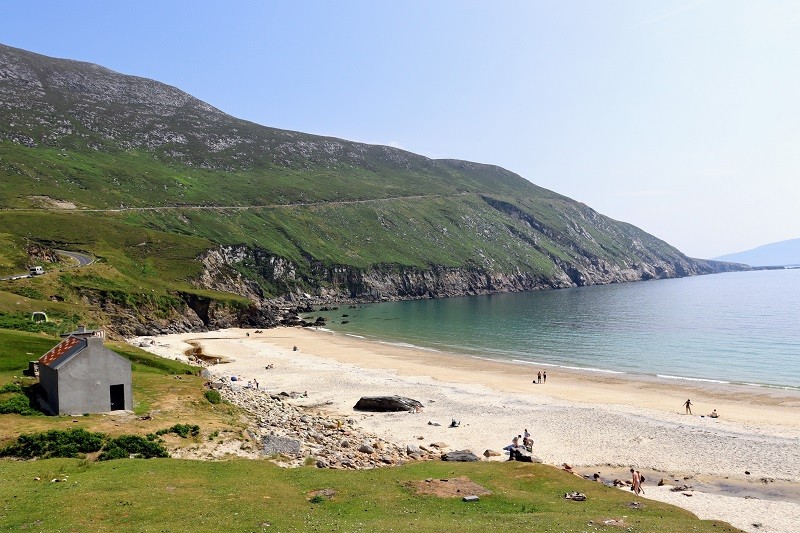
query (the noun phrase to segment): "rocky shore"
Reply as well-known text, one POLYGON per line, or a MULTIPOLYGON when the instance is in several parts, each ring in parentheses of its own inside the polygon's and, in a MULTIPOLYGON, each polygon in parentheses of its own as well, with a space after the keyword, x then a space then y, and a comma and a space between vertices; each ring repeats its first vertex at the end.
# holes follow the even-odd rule
POLYGON ((318 410, 293 405, 290 400, 297 393, 272 394, 262 391, 226 383, 220 390, 221 397, 244 410, 250 415, 249 435, 262 444, 261 454, 270 457, 283 466, 300 466, 312 463, 321 468, 348 469, 365 469, 383 466, 399 465, 412 461, 439 459, 446 445, 442 443, 401 445, 390 442, 358 427, 352 418, 340 418, 322 413, 318 410))

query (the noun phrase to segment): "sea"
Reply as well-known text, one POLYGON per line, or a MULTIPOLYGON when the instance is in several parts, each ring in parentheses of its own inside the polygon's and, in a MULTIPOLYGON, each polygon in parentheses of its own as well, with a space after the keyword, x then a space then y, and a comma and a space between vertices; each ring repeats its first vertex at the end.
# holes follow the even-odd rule
POLYGON ((613 375, 648 376, 662 380, 702 383, 735 384, 800 391, 800 268, 729 273, 544 291, 367 304, 319 314, 327 316, 329 330, 386 343, 495 360, 518 363, 532 372, 547 370, 551 374, 562 368, 613 375))

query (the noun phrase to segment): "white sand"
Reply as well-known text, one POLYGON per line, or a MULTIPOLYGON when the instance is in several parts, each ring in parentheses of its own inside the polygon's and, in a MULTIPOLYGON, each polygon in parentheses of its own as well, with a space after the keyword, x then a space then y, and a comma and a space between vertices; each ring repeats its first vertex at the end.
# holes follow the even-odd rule
MULTIPOLYGON (((527 427, 535 440, 534 453, 550 464, 630 466, 664 473, 663 478, 690 476, 728 477, 735 483, 757 485, 762 477, 800 484, 800 394, 790 391, 751 390, 744 387, 700 387, 669 383, 645 382, 549 369, 547 385, 531 385, 532 368, 372 342, 326 332, 284 327, 245 337, 245 330, 226 330, 201 334, 184 334, 159 337, 149 351, 169 358, 182 357, 188 340, 199 341, 206 354, 229 357, 232 362, 210 368, 216 374, 258 380, 261 387, 273 392, 308 391, 308 397, 295 402, 299 405, 328 405, 327 410, 355 420, 365 429, 400 444, 445 442, 453 449, 470 449, 479 454, 486 449, 500 450, 527 427), (351 408, 361 396, 398 394, 420 400, 425 406, 422 413, 359 413, 351 408), (692 397, 694 416, 682 414, 682 402, 692 397), (714 408, 723 415, 718 419, 698 416, 714 408), (452 417, 462 421, 459 428, 448 428, 452 417)), ((796 531, 800 521, 800 500, 772 501, 696 492, 691 498, 650 484, 656 481, 648 476, 647 496, 689 509, 700 517, 720 519, 747 531, 796 531)))

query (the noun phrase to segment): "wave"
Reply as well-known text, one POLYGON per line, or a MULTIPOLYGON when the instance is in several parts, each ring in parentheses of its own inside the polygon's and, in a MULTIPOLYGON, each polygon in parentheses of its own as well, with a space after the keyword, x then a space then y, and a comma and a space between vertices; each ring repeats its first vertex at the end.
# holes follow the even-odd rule
POLYGON ((800 391, 800 386, 776 385, 772 384, 754 383, 750 383, 744 382, 746 383, 740 383, 743 385, 764 388, 783 390, 796 391, 800 391))
POLYGON ((379 344, 381 344, 393 346, 406 348, 410 348, 418 350, 434 352, 440 352, 440 350, 435 349, 412 344, 403 342, 396 342, 382 341, 378 340, 379 344))
POLYGON ((360 339, 366 339, 367 337, 360 335, 349 333, 345 333, 345 336, 352 337, 360 339))
POLYGON ((592 367, 582 367, 539 362, 537 361, 531 361, 512 359, 512 362, 523 364, 559 368, 582 371, 612 374, 626 374, 626 372, 592 367))
POLYGON ((730 384, 730 381, 710 379, 706 378, 699 378, 682 376, 678 376, 662 374, 656 374, 656 377, 664 379, 693 381, 723 384, 730 384))

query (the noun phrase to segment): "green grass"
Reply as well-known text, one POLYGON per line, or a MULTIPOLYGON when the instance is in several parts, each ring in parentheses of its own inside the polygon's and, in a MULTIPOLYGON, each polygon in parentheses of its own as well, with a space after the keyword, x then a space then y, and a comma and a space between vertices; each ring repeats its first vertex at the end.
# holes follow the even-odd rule
MULTIPOLYGON (((77 270, 54 264, 42 279, 0 282, 0 289, 42 304, 56 299, 73 306, 70 314, 103 324, 121 321, 120 315, 103 313, 110 303, 135 313, 142 323, 149 317, 166 320, 182 312, 184 295, 194 294, 237 309, 249 303, 239 296, 195 288, 203 267, 197 257, 220 245, 247 246, 247 258, 232 268, 259 285, 268 298, 292 292, 316 292, 341 278, 375 270, 402 276, 410 272, 466 269, 476 276, 524 276, 541 286, 568 284, 557 264, 582 270, 684 259, 676 249, 632 226, 606 218, 582 204, 535 185, 500 167, 448 160, 432 160, 406 152, 266 128, 228 117, 213 126, 184 123, 177 117, 171 127, 224 134, 232 129, 254 142, 211 153, 190 134, 181 150, 187 157, 179 161, 168 156, 168 145, 150 154, 140 149, 124 150, 75 123, 75 133, 60 140, 58 146, 27 147, 4 141, 0 145, 0 275, 24 272, 31 260, 24 251, 29 243, 89 253, 99 262, 77 270), (290 261, 297 277, 275 279, 270 261, 276 257, 290 261), (76 209, 54 209, 52 200, 72 202, 76 209), (87 149, 87 143, 98 144, 102 149, 87 149), (301 141, 309 151, 296 149, 301 141), (121 207, 140 209, 114 212, 121 207)), ((35 139, 47 134, 35 119, 27 116, 13 119, 35 139)), ((0 312, 20 311, 0 297, 0 312)), ((17 327, 25 323, 0 320, 0 326, 17 327)), ((121 132, 120 142, 134 132, 121 132)), ((102 111, 113 118, 112 106, 102 111)))
POLYGON ((285 470, 264 461, 197 462, 165 459, 121 460, 103 463, 88 463, 75 460, 52 459, 33 462, 3 462, 5 484, 0 484, 0 496, 5 508, 0 517, 0 529, 72 530, 185 531, 189 523, 194 531, 457 531, 476 532, 512 530, 567 532, 591 530, 587 523, 626 517, 627 531, 696 532, 737 531, 718 522, 700 521, 685 511, 661 503, 635 498, 646 504, 641 510, 627 507, 634 498, 629 493, 589 482, 547 466, 515 463, 487 463, 457 464, 438 462, 419 463, 403 467, 358 471, 321 470, 309 467, 285 470), (450 478, 464 475, 494 492, 475 503, 465 503, 459 499, 417 495, 407 484, 429 478, 450 478), (331 500, 310 502, 309 491, 329 488, 337 492, 331 500), (563 499, 564 493, 575 489, 587 494, 587 502, 575 502, 563 499), (67 481, 51 483, 56 478, 67 481))

